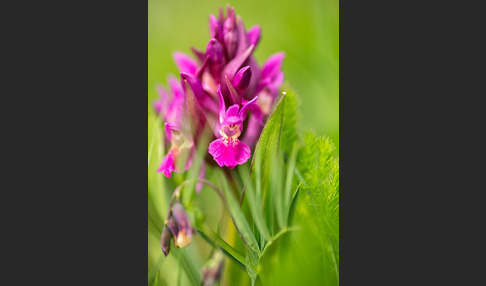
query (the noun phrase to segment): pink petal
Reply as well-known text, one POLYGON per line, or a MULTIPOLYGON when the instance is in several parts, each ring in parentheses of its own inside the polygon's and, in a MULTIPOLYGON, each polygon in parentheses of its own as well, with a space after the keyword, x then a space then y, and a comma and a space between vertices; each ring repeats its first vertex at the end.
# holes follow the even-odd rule
POLYGON ((248 30, 248 37, 250 44, 257 45, 260 39, 261 33, 261 29, 259 25, 255 25, 248 30))
POLYGON ((263 77, 261 78, 268 78, 266 77, 272 78, 276 77, 281 69, 283 59, 286 55, 282 52, 279 52, 269 57, 267 61, 264 63, 261 76, 263 77))
POLYGON ((184 53, 180 52, 174 52, 173 57, 176 64, 178 68, 181 72, 189 73, 193 75, 196 73, 197 69, 197 64, 191 57, 184 53))
POLYGON ((175 153, 171 151, 173 150, 171 149, 168 154, 164 157, 162 162, 161 165, 157 171, 158 172, 160 173, 161 172, 168 178, 172 177, 171 176, 171 172, 175 171, 174 158, 175 153))
POLYGON ((158 114, 161 113, 165 113, 167 108, 168 102, 168 97, 167 93, 162 85, 157 85, 156 90, 159 95, 159 99, 156 99, 153 103, 154 108, 158 114))
POLYGON ((220 167, 226 166, 231 169, 233 169, 237 165, 245 163, 251 156, 251 152, 249 147, 244 143, 237 139, 227 138, 229 139, 220 138, 210 143, 209 148, 209 152, 213 157, 220 167))
POLYGON ((209 20, 210 34, 212 38, 219 38, 221 34, 220 30, 222 25, 221 24, 215 16, 211 14, 209 20))
POLYGON ((233 104, 235 105, 230 106, 227 111, 226 113, 226 117, 238 116, 239 105, 237 104, 233 104))
POLYGON ((244 121, 248 114, 249 110, 250 107, 258 100, 258 96, 257 96, 251 100, 245 103, 239 112, 238 116, 240 117, 242 121, 244 121))

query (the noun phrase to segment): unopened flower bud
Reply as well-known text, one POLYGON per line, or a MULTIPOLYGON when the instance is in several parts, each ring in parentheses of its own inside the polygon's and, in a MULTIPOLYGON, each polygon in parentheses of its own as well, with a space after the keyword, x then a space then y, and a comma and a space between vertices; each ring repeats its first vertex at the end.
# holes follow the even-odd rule
POLYGON ((184 247, 190 244, 191 240, 192 242, 193 229, 190 223, 187 215, 182 205, 177 202, 172 208, 172 215, 175 220, 177 227, 178 232, 175 234, 173 233, 175 237, 174 240, 176 247, 184 247))
POLYGON ((221 64, 223 60, 223 50, 221 45, 217 39, 213 38, 209 41, 206 51, 206 56, 210 58, 211 63, 216 64, 221 64))
POLYGON ((227 49, 228 58, 230 59, 234 57, 235 55, 236 50, 238 42, 238 35, 237 31, 235 14, 233 9, 229 15, 228 16, 223 25, 223 40, 225 45, 227 49))
POLYGON ((169 253, 170 249, 170 243, 172 234, 171 233, 168 227, 167 226, 163 229, 161 237, 161 247, 164 254, 166 257, 169 253))
POLYGON ((250 82, 252 73, 250 67, 251 66, 246 66, 242 68, 236 73, 236 74, 233 79, 233 85, 234 87, 240 94, 244 92, 248 86, 250 82))
POLYGON ((210 34, 212 38, 219 38, 220 36, 221 24, 217 18, 213 15, 210 15, 209 22, 210 30, 210 34))

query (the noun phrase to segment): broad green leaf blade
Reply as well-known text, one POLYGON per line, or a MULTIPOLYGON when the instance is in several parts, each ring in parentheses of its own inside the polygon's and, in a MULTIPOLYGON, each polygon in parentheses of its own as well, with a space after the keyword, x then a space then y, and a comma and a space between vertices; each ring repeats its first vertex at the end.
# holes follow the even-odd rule
POLYGON ((252 160, 251 166, 251 170, 255 164, 259 164, 262 172, 262 185, 265 186, 268 180, 269 175, 270 165, 273 161, 273 157, 275 157, 279 148, 282 124, 284 116, 284 104, 286 96, 284 93, 280 99, 273 112, 270 116, 262 131, 262 132, 256 146, 252 160))
POLYGON ((281 146, 282 151, 288 156, 291 154, 294 143, 298 140, 298 136, 299 124, 300 118, 298 110, 300 103, 298 95, 293 91, 288 83, 285 83, 282 90, 286 92, 286 96, 284 110, 284 116, 282 125, 281 146))

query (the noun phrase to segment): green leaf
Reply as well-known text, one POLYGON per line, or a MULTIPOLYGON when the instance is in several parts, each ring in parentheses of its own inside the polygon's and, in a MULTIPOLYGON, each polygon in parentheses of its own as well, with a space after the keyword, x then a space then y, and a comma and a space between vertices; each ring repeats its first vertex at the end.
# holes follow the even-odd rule
POLYGON ((159 118, 149 111, 148 118, 148 212, 156 224, 161 225, 163 222, 162 218, 164 213, 168 210, 165 209, 166 201, 164 195, 164 186, 161 175, 157 170, 163 157, 163 148, 164 146, 163 135, 161 131, 159 118))
POLYGON ((286 94, 285 104, 284 109, 284 116, 282 126, 282 132, 280 145, 284 153, 288 156, 291 154, 294 144, 298 139, 298 135, 299 125, 300 118, 298 110, 299 110, 300 102, 298 95, 293 91, 288 83, 285 83, 282 89, 286 94))
POLYGON ((161 254, 156 263, 149 272, 148 275, 148 284, 149 284, 156 279, 154 283, 154 285, 159 282, 156 276, 156 275, 164 260, 164 256, 165 255, 161 254))
MULTIPOLYGON (((255 188, 253 188, 253 181, 249 179, 245 187, 246 189, 245 194, 246 192, 246 197, 251 214, 254 221, 257 227, 259 233, 261 233, 267 241, 270 240, 270 234, 267 226, 265 222, 264 217, 263 211, 261 207, 261 201, 259 195, 260 192, 255 193, 255 188)), ((248 178, 248 171, 243 167, 239 168, 240 174, 242 178, 248 178)))
POLYGON ((295 211, 298 199, 301 184, 300 182, 292 198, 289 210, 288 217, 288 225, 290 225, 292 224, 295 211))
POLYGON ((245 266, 245 257, 232 247, 217 234, 210 229, 204 225, 201 225, 196 227, 196 229, 206 241, 213 245, 216 245, 223 249, 223 252, 231 258, 242 265, 243 266, 245 266))
POLYGON ((227 182, 221 171, 220 173, 221 179, 223 183, 223 188, 224 196, 226 200, 227 206, 236 229, 240 235, 245 245, 249 247, 258 253, 260 253, 259 247, 255 237, 245 217, 242 212, 238 203, 229 189, 227 182))
POLYGON ((198 270, 195 266, 194 263, 188 256, 185 248, 176 248, 178 249, 171 250, 171 254, 175 256, 179 261, 179 263, 182 267, 190 281, 192 285, 200 285, 201 283, 201 278, 200 274, 198 270))
POLYGON ((287 225, 288 227, 290 223, 288 219, 289 219, 291 208, 292 207, 291 200, 291 194, 292 182, 293 180, 296 167, 296 162, 298 149, 298 145, 294 144, 290 160, 288 165, 286 177, 284 196, 284 207, 287 211, 287 218, 285 222, 286 227, 287 225))
POLYGON ((319 228, 319 235, 322 247, 325 252, 326 265, 331 268, 327 270, 335 272, 337 281, 339 281, 339 159, 333 157, 335 146, 329 137, 318 137, 313 131, 308 131, 305 135, 304 140, 305 144, 299 152, 298 163, 298 168, 302 174, 304 179, 302 187, 309 196, 308 204, 312 205, 314 210, 313 219, 317 220, 319 228))
POLYGON ((273 161, 273 159, 276 155, 279 148, 282 125, 284 114, 284 109, 286 94, 282 95, 273 112, 269 118, 263 129, 255 149, 251 165, 251 169, 256 168, 261 168, 262 176, 262 185, 265 186, 269 176, 270 165, 273 161))
POLYGON ((257 253, 248 248, 246 250, 246 268, 247 272, 250 277, 252 282, 252 286, 255 285, 255 282, 258 274, 260 270, 260 259, 257 253))

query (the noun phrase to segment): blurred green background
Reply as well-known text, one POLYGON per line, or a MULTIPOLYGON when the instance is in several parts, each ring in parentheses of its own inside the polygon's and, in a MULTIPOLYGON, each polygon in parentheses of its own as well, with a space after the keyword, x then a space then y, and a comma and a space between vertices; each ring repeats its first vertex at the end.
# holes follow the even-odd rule
POLYGON ((286 80, 299 95, 301 99, 302 125, 304 129, 311 128, 319 135, 330 136, 339 147, 339 2, 335 0, 265 1, 257 0, 233 1, 209 0, 205 1, 183 0, 176 1, 160 0, 148 0, 148 103, 157 97, 154 87, 156 83, 162 83, 165 87, 167 75, 171 73, 178 77, 177 69, 172 57, 173 51, 181 51, 191 55, 190 46, 204 50, 209 40, 208 18, 210 14, 217 15, 219 7, 225 7, 227 3, 235 8, 236 14, 240 15, 247 29, 256 24, 261 25, 262 35, 259 45, 254 53, 259 64, 262 65, 268 56, 283 50, 286 54, 283 66, 286 80))

